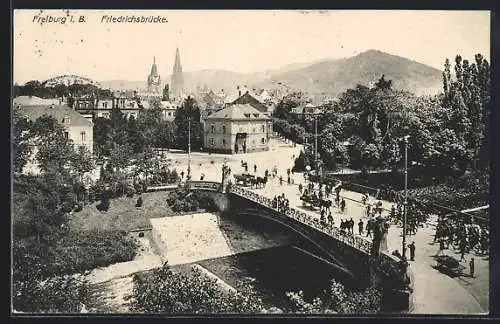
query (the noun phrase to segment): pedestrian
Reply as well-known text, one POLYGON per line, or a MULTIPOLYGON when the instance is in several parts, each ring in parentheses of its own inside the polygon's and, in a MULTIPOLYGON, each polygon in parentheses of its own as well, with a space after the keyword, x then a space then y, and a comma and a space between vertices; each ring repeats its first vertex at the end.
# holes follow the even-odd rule
POLYGON ((366 216, 369 217, 370 216, 370 212, 371 208, 370 205, 367 205, 366 210, 366 216))
POLYGON ((442 255, 440 254, 444 254, 445 245, 444 240, 443 238, 440 238, 439 242, 440 246, 439 244, 439 249, 436 255, 437 256, 442 255))
POLYGON ((358 223, 358 227, 359 235, 362 235, 363 233, 363 226, 364 224, 362 220, 360 218, 360 221, 358 223))
POLYGON ((464 239, 462 239, 460 245, 460 251, 461 257, 460 261, 464 261, 465 260, 464 255, 466 251, 466 240, 464 239))
POLYGON ((469 263, 470 273, 470 277, 473 278, 474 278, 474 273, 475 267, 474 258, 472 257, 469 263))
POLYGON ((181 174, 181 179, 185 178, 184 177, 184 171, 181 171, 180 176, 181 174))
POLYGON ((414 261, 415 253, 415 242, 413 241, 408 247, 410 251, 410 261, 414 261))
POLYGON ((298 187, 300 194, 302 194, 303 186, 301 182, 298 187))
POLYGON ((280 185, 284 184, 283 183, 283 178, 281 175, 279 178, 280 185))
POLYGON ((346 203, 343 197, 340 204, 341 210, 341 212, 344 212, 346 204, 346 203))
POLYGON ((258 172, 257 171, 257 167, 258 166, 254 165, 254 173, 258 172))
POLYGON ((352 220, 352 216, 349 221, 349 232, 352 234, 354 234, 354 223, 355 225, 353 218, 352 220))

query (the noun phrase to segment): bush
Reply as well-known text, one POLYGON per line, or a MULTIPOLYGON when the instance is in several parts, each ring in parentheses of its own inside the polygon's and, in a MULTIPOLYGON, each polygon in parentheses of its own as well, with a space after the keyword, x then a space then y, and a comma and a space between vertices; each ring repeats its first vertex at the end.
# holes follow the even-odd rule
POLYGON ((206 314, 229 313, 260 313, 263 309, 262 301, 250 290, 244 294, 221 290, 214 279, 210 279, 194 266, 190 274, 173 273, 166 264, 162 268, 154 269, 152 273, 134 276, 134 284, 133 293, 126 299, 130 299, 130 308, 133 312, 150 313, 185 314, 206 314))
POLYGON ((103 211, 106 212, 109 210, 110 204, 110 199, 106 197, 101 199, 101 203, 97 205, 96 206, 97 210, 103 212, 103 211))
POLYGON ((310 164, 310 162, 306 155, 302 150, 299 155, 295 160, 294 165, 292 169, 292 172, 303 172, 305 171, 305 167, 310 164))
POLYGON ((43 276, 70 274, 105 266, 119 262, 132 261, 136 254, 137 242, 122 231, 93 231, 86 232, 70 232, 62 238, 58 244, 44 252, 43 258, 45 265, 43 269, 43 276))
POLYGON ((363 291, 356 291, 346 292, 344 286, 340 283, 332 279, 329 289, 325 290, 323 298, 317 297, 312 300, 312 302, 307 302, 302 291, 297 293, 293 292, 285 293, 294 306, 294 310, 299 313, 312 314, 338 313, 343 314, 373 314, 378 313, 382 305, 382 291, 380 286, 372 286, 363 291))
POLYGON ((124 232, 114 231, 66 232, 55 229, 49 238, 44 239, 40 242, 35 238, 14 239, 13 244, 13 282, 13 299, 14 307, 17 311, 32 312, 78 312, 80 308, 80 303, 87 303, 88 284, 78 277, 71 276, 74 274, 119 262, 131 261, 136 256, 137 243, 124 232))
POLYGON ((143 203, 143 200, 141 196, 139 196, 136 203, 135 207, 142 207, 143 203))
POLYGON ((76 204, 73 210, 76 213, 82 211, 83 207, 84 206, 80 203, 76 204))

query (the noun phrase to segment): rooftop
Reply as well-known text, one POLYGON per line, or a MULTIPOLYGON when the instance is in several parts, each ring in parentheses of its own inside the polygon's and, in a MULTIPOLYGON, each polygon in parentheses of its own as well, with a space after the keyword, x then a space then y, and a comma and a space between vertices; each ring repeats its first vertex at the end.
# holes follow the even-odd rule
POLYGON ((22 106, 21 104, 20 108, 22 113, 32 120, 35 120, 43 115, 47 115, 55 118, 59 123, 62 123, 66 115, 70 118, 71 126, 85 126, 92 127, 93 123, 77 112, 66 105, 29 105, 22 106))
POLYGON ((226 107, 220 110, 213 113, 206 118, 207 120, 214 119, 224 119, 247 120, 268 120, 271 118, 254 108, 248 104, 235 104, 226 107))
POLYGON ((51 104, 58 105, 60 104, 60 100, 59 98, 51 99, 45 99, 35 96, 19 96, 13 99, 13 103, 14 105, 27 106, 32 106, 49 105, 51 104))

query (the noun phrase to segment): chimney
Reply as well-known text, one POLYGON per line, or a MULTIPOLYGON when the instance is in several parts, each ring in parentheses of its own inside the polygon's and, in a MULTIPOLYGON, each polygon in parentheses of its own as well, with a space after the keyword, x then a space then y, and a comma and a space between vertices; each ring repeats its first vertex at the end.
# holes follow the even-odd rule
POLYGON ((239 97, 241 97, 241 91, 239 86, 237 86, 238 94, 239 97))

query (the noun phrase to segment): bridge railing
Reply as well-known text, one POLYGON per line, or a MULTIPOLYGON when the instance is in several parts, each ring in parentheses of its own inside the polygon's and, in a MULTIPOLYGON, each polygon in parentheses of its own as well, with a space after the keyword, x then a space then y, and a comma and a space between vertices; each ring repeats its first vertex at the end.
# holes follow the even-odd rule
POLYGON ((230 190, 230 192, 243 197, 271 209, 281 213, 321 232, 338 240, 367 254, 371 254, 372 243, 365 238, 341 231, 338 227, 328 224, 323 224, 316 218, 292 207, 281 209, 276 208, 273 204, 273 200, 241 187, 233 185, 230 190))

